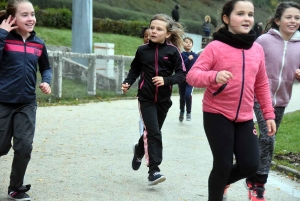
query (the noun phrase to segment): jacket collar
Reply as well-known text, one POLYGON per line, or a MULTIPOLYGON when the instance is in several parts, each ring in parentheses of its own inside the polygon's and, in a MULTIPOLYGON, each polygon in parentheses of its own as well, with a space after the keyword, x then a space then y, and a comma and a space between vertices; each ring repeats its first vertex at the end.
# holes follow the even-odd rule
POLYGON ((151 46, 156 47, 157 45, 160 46, 165 46, 166 45, 166 41, 165 39, 164 43, 160 44, 162 43, 155 43, 150 40, 149 41, 149 46, 151 46))
MULTIPOLYGON (((10 32, 16 37, 18 37, 22 38, 22 36, 18 34, 14 29, 13 31, 10 32)), ((28 38, 36 35, 36 32, 33 30, 34 31, 30 32, 30 36, 28 38)))
MULTIPOLYGON (((266 33, 280 37, 282 40, 282 36, 281 34, 278 30, 272 28, 266 33)), ((300 33, 298 29, 293 35, 289 41, 300 41, 300 33)))

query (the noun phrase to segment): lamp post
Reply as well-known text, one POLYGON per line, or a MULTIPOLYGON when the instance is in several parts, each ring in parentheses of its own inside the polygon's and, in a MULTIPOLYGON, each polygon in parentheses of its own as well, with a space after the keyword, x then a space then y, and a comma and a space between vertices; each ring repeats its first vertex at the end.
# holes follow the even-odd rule
MULTIPOLYGON (((83 53, 92 53, 92 47, 93 19, 93 13, 92 0, 73 0, 72 3, 72 52, 83 53)), ((86 59, 73 59, 75 60, 83 65, 88 66, 88 60, 86 59)))

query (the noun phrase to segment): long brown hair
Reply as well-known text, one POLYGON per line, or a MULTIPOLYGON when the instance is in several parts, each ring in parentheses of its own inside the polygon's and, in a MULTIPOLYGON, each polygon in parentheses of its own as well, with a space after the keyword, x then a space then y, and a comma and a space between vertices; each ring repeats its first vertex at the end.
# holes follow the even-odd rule
MULTIPOLYGON (((279 26, 277 25, 275 21, 278 20, 280 20, 284 12, 287 8, 295 8, 299 10, 300 10, 300 6, 299 4, 295 2, 290 1, 288 2, 282 2, 278 4, 275 10, 274 16, 272 18, 268 19, 266 24, 264 32, 266 33, 270 28, 272 28, 278 30, 279 30, 279 26)), ((300 27, 298 29, 300 32, 300 27)))
POLYGON ((6 10, 1 10, 0 13, 0 22, 1 22, 5 19, 7 19, 10 14, 13 18, 15 16, 18 4, 23 2, 27 2, 32 3, 28 0, 9 0, 6 7, 6 10))
POLYGON ((166 39, 166 41, 171 43, 175 46, 180 49, 182 49, 184 44, 183 42, 184 30, 183 26, 179 23, 174 21, 171 17, 165 14, 157 14, 153 16, 154 17, 150 20, 150 24, 153 20, 158 20, 166 22, 166 24, 167 32, 171 34, 171 36, 170 37, 166 39))

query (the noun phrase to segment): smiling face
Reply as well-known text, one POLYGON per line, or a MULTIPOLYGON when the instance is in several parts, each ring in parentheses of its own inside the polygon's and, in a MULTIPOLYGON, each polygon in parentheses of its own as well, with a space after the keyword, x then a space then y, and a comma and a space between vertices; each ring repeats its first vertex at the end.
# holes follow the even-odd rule
POLYGON ((19 27, 16 30, 17 34, 18 33, 24 38, 28 37, 33 30, 36 23, 36 21, 34 9, 31 3, 27 2, 22 2, 18 4, 16 12, 14 17, 16 18, 15 25, 19 27))
POLYGON ((252 28, 254 21, 254 7, 252 3, 248 1, 237 1, 229 17, 225 15, 223 16, 223 20, 228 26, 228 31, 234 34, 245 34, 249 33, 252 28))
POLYGON ((165 42, 166 38, 168 38, 172 35, 171 34, 167 32, 167 23, 163 21, 159 20, 152 20, 150 24, 150 40, 153 42, 157 43, 161 43, 161 44, 165 42))
POLYGON ((276 19, 275 22, 278 25, 279 29, 280 32, 284 40, 289 40, 295 32, 299 29, 300 21, 300 10, 296 8, 292 7, 285 9, 280 19, 276 19))

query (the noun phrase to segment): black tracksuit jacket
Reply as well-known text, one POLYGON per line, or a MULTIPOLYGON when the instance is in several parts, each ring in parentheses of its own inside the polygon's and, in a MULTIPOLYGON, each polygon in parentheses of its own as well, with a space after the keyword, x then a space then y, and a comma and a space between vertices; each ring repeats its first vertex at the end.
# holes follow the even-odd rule
POLYGON ((161 102, 169 100, 172 93, 172 85, 180 83, 185 81, 186 71, 184 63, 182 59, 181 54, 177 47, 171 44, 166 42, 162 44, 154 43, 150 40, 148 44, 141 45, 137 50, 135 57, 131 64, 131 68, 127 77, 122 84, 129 83, 131 86, 140 75, 142 77, 139 81, 138 95, 137 95, 139 99, 146 99, 155 102, 161 102), (163 77, 164 81, 164 86, 156 87, 152 81, 152 77, 159 76, 163 77))

